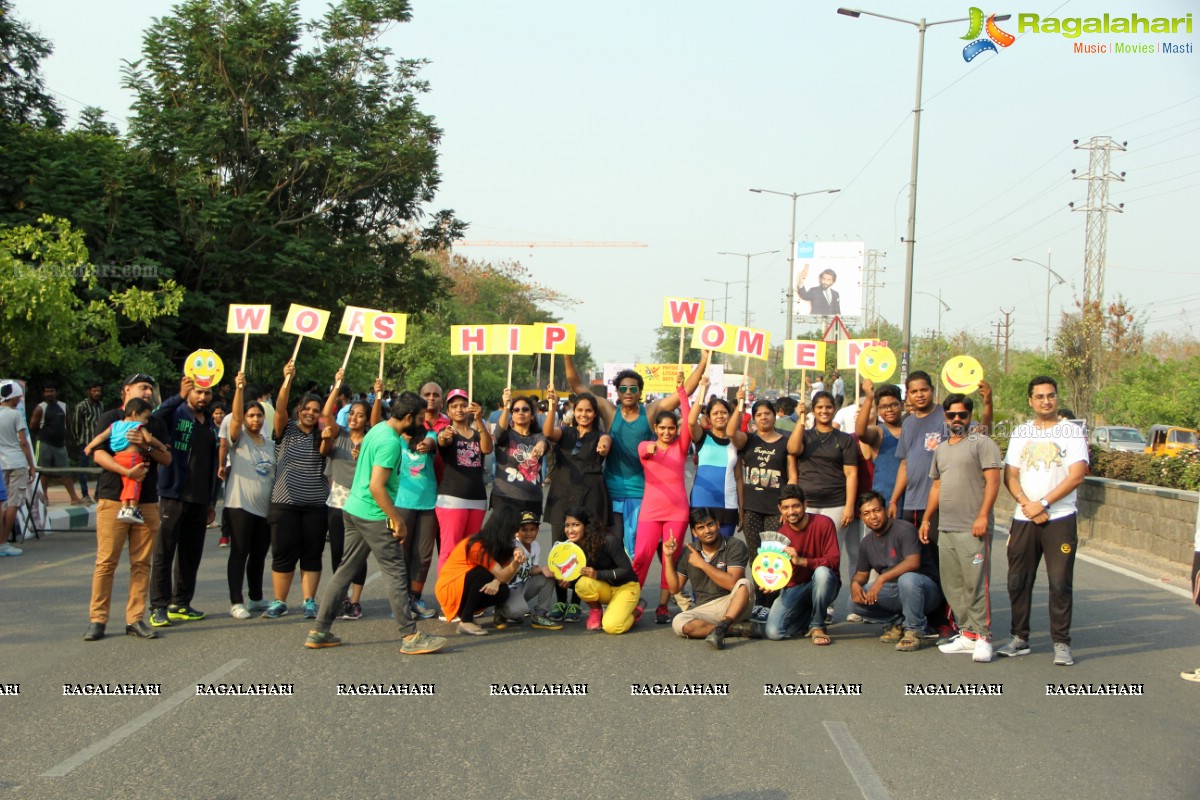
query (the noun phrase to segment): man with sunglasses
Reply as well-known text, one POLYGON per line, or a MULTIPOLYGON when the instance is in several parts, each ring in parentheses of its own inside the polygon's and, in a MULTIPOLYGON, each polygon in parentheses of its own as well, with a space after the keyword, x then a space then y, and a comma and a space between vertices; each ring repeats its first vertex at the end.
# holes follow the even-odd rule
POLYGON ((1005 486, 1017 501, 1011 525, 1008 547, 1008 588, 1012 611, 1012 639, 996 652, 1008 658, 1030 654, 1029 641, 1032 591, 1040 561, 1045 557, 1049 591, 1050 631, 1055 653, 1054 665, 1070 666, 1074 663, 1069 642, 1073 594, 1073 569, 1077 544, 1076 490, 1086 475, 1089 453, 1083 428, 1058 419, 1057 382, 1049 376, 1037 376, 1028 383, 1028 400, 1035 419, 1017 427, 1011 436, 1005 460, 1005 486))
POLYGON ((984 663, 992 661, 989 590, 993 507, 1000 488, 1002 459, 997 445, 985 435, 969 430, 973 406, 971 398, 958 393, 948 395, 942 404, 949 429, 949 437, 934 450, 930 476, 932 483, 919 532, 921 543, 929 543, 932 517, 938 515, 940 532, 939 562, 942 590, 957 620, 960 632, 938 648, 945 654, 972 654, 974 661, 984 663))

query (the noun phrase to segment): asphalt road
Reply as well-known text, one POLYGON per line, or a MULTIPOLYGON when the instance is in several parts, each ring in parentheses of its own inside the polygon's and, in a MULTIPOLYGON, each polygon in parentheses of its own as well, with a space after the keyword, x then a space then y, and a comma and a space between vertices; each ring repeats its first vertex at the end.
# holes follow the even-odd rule
MULTIPOLYGON (((402 657, 379 579, 367 585, 364 620, 334 624, 345 646, 314 652, 302 647, 308 624, 296 614, 277 621, 230 619, 225 589, 225 553, 210 530, 196 600, 209 619, 166 628, 155 642, 126 637, 115 622, 103 642, 83 643, 94 546, 91 533, 65 533, 27 544, 24 557, 0 559, 0 684, 19 684, 19 695, 0 695, 0 798, 206 798, 282 797, 565 798, 1018 798, 1200 798, 1200 767, 1195 756, 1200 686, 1180 680, 1179 671, 1200 667, 1200 610, 1163 589, 1082 561, 1076 567, 1074 668, 1052 667, 1044 575, 1035 594, 1033 655, 982 665, 929 648, 909 655, 877 642, 878 626, 838 624, 832 647, 816 649, 806 640, 783 642, 733 640, 725 652, 677 639, 649 618, 619 638, 585 631, 581 623, 557 632, 510 630, 483 637, 461 637, 435 619, 426 629, 450 636, 450 646, 434 656, 402 657), (294 684, 294 696, 197 697, 196 683, 294 684), (64 696, 64 683, 161 683, 161 696, 64 696), (491 683, 586 683, 587 696, 491 696, 491 683), (338 683, 433 684, 432 696, 338 697, 338 683), (1142 684, 1143 696, 1047 697, 1046 684, 1142 684), (767 683, 860 684, 860 696, 763 696, 767 683), (728 686, 728 696, 632 696, 631 684, 698 683, 728 686), (999 684, 1001 696, 905 696, 909 684, 999 684)), ((998 641, 1009 625, 1002 536, 997 538, 992 592, 998 641)), ((119 573, 114 594, 121 609, 128 577, 119 573)))

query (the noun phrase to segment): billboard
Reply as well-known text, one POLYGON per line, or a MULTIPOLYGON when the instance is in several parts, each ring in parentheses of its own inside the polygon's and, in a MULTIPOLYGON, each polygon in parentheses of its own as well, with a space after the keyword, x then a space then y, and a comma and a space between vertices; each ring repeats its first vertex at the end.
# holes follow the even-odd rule
POLYGON ((865 246, 863 242, 824 242, 802 241, 797 243, 792 276, 794 318, 808 323, 838 315, 846 322, 862 320, 864 297, 863 277, 865 246))

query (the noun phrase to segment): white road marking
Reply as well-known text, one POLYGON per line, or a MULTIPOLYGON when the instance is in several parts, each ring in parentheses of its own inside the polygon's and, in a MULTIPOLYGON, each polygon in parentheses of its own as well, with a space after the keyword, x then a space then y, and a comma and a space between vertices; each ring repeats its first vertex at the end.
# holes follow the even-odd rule
POLYGON ((891 796, 854 738, 844 722, 834 721, 824 721, 823 725, 839 752, 848 770, 862 793, 864 800, 891 800, 891 796))
POLYGON ((79 751, 42 774, 41 777, 64 777, 78 767, 113 747, 194 696, 196 683, 212 683, 244 664, 248 659, 234 659, 177 692, 134 719, 117 729, 104 738, 79 751))

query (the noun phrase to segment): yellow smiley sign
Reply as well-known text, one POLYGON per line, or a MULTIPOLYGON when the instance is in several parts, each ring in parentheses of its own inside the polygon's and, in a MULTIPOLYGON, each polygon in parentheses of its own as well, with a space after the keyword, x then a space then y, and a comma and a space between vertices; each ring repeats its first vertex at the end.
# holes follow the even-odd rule
POLYGON ((984 378, 983 368, 976 358, 966 355, 960 355, 951 358, 944 366, 941 373, 941 379, 944 387, 951 393, 970 394, 975 392, 984 378))
POLYGON ((793 572, 791 561, 781 548, 773 544, 765 544, 754 557, 751 569, 752 577, 757 586, 767 592, 775 592, 785 587, 791 579, 793 572))
POLYGON ((184 374, 193 380, 196 387, 204 389, 213 389, 220 381, 224 374, 223 361, 215 351, 207 349, 201 349, 193 352, 187 358, 184 365, 184 374))
POLYGON ((880 383, 889 379, 894 372, 897 365, 897 361, 894 352, 887 346, 874 345, 866 348, 858 355, 857 368, 859 375, 876 383, 880 383))
POLYGON ((556 544, 551 548, 547 556, 547 564, 557 580, 574 581, 582 575, 582 569, 587 566, 586 556, 580 547, 570 541, 564 541, 556 544))

